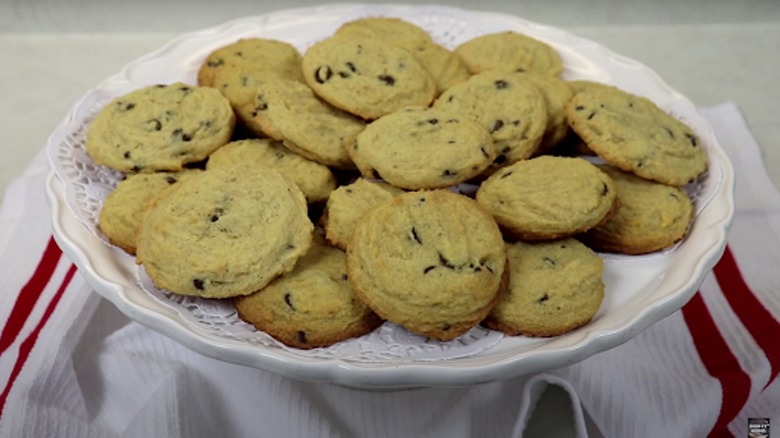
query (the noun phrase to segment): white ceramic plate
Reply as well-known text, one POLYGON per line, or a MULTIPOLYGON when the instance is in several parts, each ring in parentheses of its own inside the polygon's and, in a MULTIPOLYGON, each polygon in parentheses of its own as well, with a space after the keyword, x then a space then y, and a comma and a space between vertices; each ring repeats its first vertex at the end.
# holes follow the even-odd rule
POLYGON ((570 33, 510 16, 434 6, 373 6, 349 4, 283 11, 262 16, 246 18, 181 37, 127 66, 78 101, 49 139, 48 150, 53 169, 47 189, 51 201, 55 238, 96 291, 133 319, 213 358, 268 370, 295 378, 328 381, 352 386, 378 388, 474 384, 568 365, 628 340, 686 303, 724 251, 726 232, 733 215, 733 171, 712 130, 690 101, 669 87, 647 67, 570 33), (331 33, 342 23, 362 16, 399 16, 428 30, 436 41, 450 48, 481 34, 513 29, 554 45, 564 59, 566 79, 588 79, 609 83, 649 98, 697 131, 711 161, 708 173, 687 187, 696 204, 696 218, 687 238, 672 249, 647 256, 604 255, 606 297, 601 309, 590 324, 560 337, 541 339, 510 337, 478 327, 453 342, 432 342, 387 323, 372 334, 327 348, 304 351, 285 347, 240 321, 228 303, 178 296, 155 289, 129 255, 108 245, 95 226, 102 201, 118 180, 120 175, 95 165, 84 151, 83 142, 87 126, 101 106, 118 96, 147 85, 180 81, 194 83, 197 68, 210 51, 241 38, 255 36, 289 41, 302 51, 331 33))

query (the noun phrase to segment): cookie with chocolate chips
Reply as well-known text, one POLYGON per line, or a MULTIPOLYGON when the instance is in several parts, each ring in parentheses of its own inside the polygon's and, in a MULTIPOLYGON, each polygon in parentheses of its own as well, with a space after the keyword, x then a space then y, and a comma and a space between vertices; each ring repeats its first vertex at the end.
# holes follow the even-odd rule
POLYGON ((506 257, 502 236, 494 220, 471 199, 447 190, 407 192, 371 209, 358 221, 347 251, 347 272, 358 297, 383 318, 396 323, 413 332, 438 340, 454 339, 479 323, 495 305, 505 287, 506 257))
POLYGON ((215 75, 213 81, 213 87, 220 91, 228 100, 234 110, 239 121, 245 125, 251 126, 251 110, 246 107, 254 98, 256 87, 269 81, 284 79, 304 83, 300 67, 300 63, 296 64, 294 69, 280 70, 272 69, 268 66, 263 68, 251 63, 236 63, 220 69, 215 75))
POLYGON ((587 324, 597 313, 603 301, 605 292, 603 260, 591 250, 573 238, 540 242, 516 242, 507 245, 509 285, 505 294, 483 322, 486 327, 501 331, 511 336, 520 335, 539 337, 558 336, 587 324))
POLYGON ((529 72, 558 77, 563 71, 563 60, 554 47, 538 39, 513 31, 506 31, 481 35, 463 43, 455 48, 455 53, 458 54, 470 71, 474 74, 486 71, 521 72, 529 72))
POLYGON ((467 79, 471 74, 457 54, 432 40, 431 36, 423 29, 407 21, 392 17, 366 17, 347 22, 336 31, 336 35, 362 39, 370 38, 380 40, 388 44, 400 47, 410 51, 421 65, 428 71, 436 83, 437 95, 453 85, 467 79))
POLYGON ((591 86, 576 93, 566 106, 566 115, 570 126, 587 144, 589 148, 610 164, 641 177, 669 185, 680 186, 690 183, 706 171, 708 164, 707 154, 697 134, 683 122, 671 116, 649 99, 612 87, 591 86))
POLYGON ((532 156, 537 151, 546 129, 548 117, 545 99, 539 88, 518 73, 487 72, 472 76, 466 81, 453 86, 436 99, 433 108, 449 111, 478 122, 488 130, 492 135, 497 157, 488 169, 489 174, 501 167, 532 156))
POLYGON ((686 192, 677 187, 667 185, 644 179, 605 164, 601 168, 614 181, 621 208, 613 218, 577 237, 596 251, 632 254, 642 254, 657 251, 671 246, 682 239, 687 232, 693 218, 694 206, 686 192))
POLYGON ((171 186, 154 199, 142 223, 137 240, 137 260, 144 268, 156 287, 178 294, 210 298, 225 298, 246 295, 262 289, 273 279, 292 270, 298 259, 307 252, 311 244, 313 225, 308 217, 307 205, 303 194, 294 182, 274 169, 248 164, 240 164, 208 170, 171 186))
POLYGON ((536 158, 521 161, 500 170, 482 183, 476 194, 476 201, 490 212, 505 232, 511 237, 523 240, 545 240, 571 236, 588 230, 604 222, 618 211, 620 205, 617 197, 614 183, 609 176, 593 164, 581 158, 541 156, 536 158))
POLYGON ((365 178, 381 178, 396 187, 413 190, 450 187, 477 176, 492 163, 496 155, 491 134, 482 124, 453 111, 424 107, 410 107, 381 117, 367 126, 348 150, 350 156, 365 178))
POLYGON ((308 49, 303 57, 303 67, 304 79, 316 94, 334 106, 365 119, 374 119, 408 106, 426 106, 430 104, 436 92, 436 84, 428 71, 423 68, 411 52, 378 39, 366 39, 343 36, 333 36, 320 41, 308 49))
POLYGON ((230 141, 235 125, 235 116, 228 101, 217 91, 211 88, 193 86, 182 83, 175 83, 168 85, 155 85, 139 89, 117 98, 103 107, 88 128, 85 146, 88 154, 96 163, 123 172, 179 171, 187 164, 204 160, 215 150, 230 141))
POLYGON ((322 238, 315 234, 314 243, 310 249, 298 262, 293 270, 287 275, 277 278, 259 292, 234 299, 235 307, 240 318, 288 346, 304 349, 328 346, 340 341, 364 335, 381 325, 382 320, 357 298, 348 280, 346 269, 346 256, 344 251, 326 244, 322 238))
POLYGON ((232 43, 219 47, 210 53, 203 61, 198 71, 197 76, 198 85, 205 86, 215 86, 214 81, 219 72, 232 66, 239 65, 247 66, 244 71, 253 70, 289 78, 303 78, 300 67, 302 57, 299 51, 289 43, 277 40, 264 38, 243 38, 232 43))
POLYGON ((291 151, 279 142, 271 139, 248 139, 233 141, 215 151, 209 158, 206 164, 207 170, 243 163, 272 167, 291 179, 301 190, 310 204, 325 201, 337 184, 334 174, 327 166, 307 159, 291 151))
POLYGON ((253 100, 244 109, 252 118, 252 122, 247 126, 255 133, 282 141, 288 148, 302 156, 325 165, 342 169, 354 169, 354 165, 348 154, 347 149, 366 125, 363 120, 339 109, 318 98, 307 85, 295 81, 278 80, 267 82, 255 87, 253 100))
POLYGON ((349 184, 340 186, 333 191, 328 198, 324 213, 320 221, 325 233, 326 239, 336 247, 346 250, 356 223, 371 208, 405 192, 382 181, 373 181, 360 178, 349 184))
POLYGON ((98 221, 98 227, 111 243, 121 248, 129 254, 134 255, 136 251, 136 238, 149 202, 162 191, 169 186, 200 172, 200 170, 192 169, 179 172, 162 172, 131 174, 121 181, 117 185, 106 198, 100 210, 98 221))

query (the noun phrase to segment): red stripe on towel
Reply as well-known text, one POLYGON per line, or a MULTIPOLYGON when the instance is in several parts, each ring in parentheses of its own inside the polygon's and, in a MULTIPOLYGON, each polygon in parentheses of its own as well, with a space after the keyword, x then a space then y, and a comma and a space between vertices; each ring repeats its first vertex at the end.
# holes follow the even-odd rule
POLYGON ((714 273, 721 290, 729 304, 756 342, 766 355, 771 367, 771 375, 764 388, 774 381, 780 371, 780 347, 778 347, 778 339, 780 339, 780 324, 758 299, 748 286, 741 273, 732 252, 728 246, 723 256, 714 269, 714 273))
POLYGON ((722 400, 720 412, 715 424, 708 437, 732 436, 727 427, 740 411, 748 400, 751 386, 750 378, 741 367, 737 359, 719 331, 699 291, 682 309, 682 314, 691 334, 698 353, 709 374, 720 382, 722 390, 722 400))
POLYGON ((47 322, 54 311, 63 294, 77 270, 75 265, 71 264, 61 284, 52 299, 47 306, 44 312, 43 316, 34 329, 25 340, 21 343, 19 354, 13 368, 9 379, 3 391, 0 395, 0 420, 2 419, 2 415, 8 395, 13 385, 21 370, 24 366, 37 340, 41 330, 47 322))
POLYGON ((46 248, 32 276, 23 287, 18 295, 7 321, 0 335, 0 354, 4 353, 13 343, 23 328, 34 307, 50 280, 59 261, 61 255, 61 251, 52 237, 50 237, 46 248))

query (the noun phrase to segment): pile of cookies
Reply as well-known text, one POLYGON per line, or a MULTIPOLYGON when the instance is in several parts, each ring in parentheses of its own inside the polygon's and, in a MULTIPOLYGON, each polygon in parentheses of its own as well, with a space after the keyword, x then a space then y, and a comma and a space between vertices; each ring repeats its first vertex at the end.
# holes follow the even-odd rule
POLYGON ((387 320, 434 340, 452 340, 479 324, 511 335, 558 336, 590 322, 604 299, 603 262, 597 252, 640 254, 666 249, 684 237, 693 219, 693 203, 682 188, 707 169, 707 156, 695 133, 649 100, 605 84, 562 80, 563 61, 552 45, 512 31, 479 36, 451 50, 437 44, 425 30, 398 18, 374 17, 349 22, 302 53, 286 42, 259 38, 240 39, 215 50, 204 59, 195 84, 175 83, 146 87, 121 96, 105 106, 89 127, 85 149, 95 162, 126 174, 105 200, 98 227, 112 243, 135 257, 158 288, 206 299, 232 299, 239 317, 287 345, 305 349, 324 346, 368 333, 387 320))

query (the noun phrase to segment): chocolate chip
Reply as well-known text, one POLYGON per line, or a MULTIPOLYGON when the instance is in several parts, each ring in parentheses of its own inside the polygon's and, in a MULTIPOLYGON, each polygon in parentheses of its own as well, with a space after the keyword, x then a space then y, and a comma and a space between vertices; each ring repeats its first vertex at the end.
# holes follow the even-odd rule
POLYGON ((307 341, 306 333, 303 331, 298 331, 297 334, 297 339, 299 343, 305 344, 309 341, 307 341))
POLYGON ((549 300, 549 296, 546 292, 541 298, 536 301, 540 304, 548 300, 549 300))
POLYGON ((581 105, 577 106, 575 108, 576 111, 581 111, 585 109, 585 107, 581 105))
POLYGON ((457 142, 453 139, 451 139, 447 141, 447 144, 454 144, 457 142))
POLYGON ((412 227, 411 229, 411 233, 413 238, 417 243, 422 244, 422 242, 417 232, 415 227, 412 227))
POLYGON ((341 279, 343 281, 348 281, 348 275, 346 274, 342 274, 341 279))
POLYGON ((424 268, 423 273, 424 274, 426 274, 432 270, 437 266, 431 265, 424 268))
POLYGON ((602 196, 606 196, 609 190, 608 187, 606 183, 602 183, 601 197, 602 196))
POLYGON ((695 135, 689 133, 685 133, 685 135, 689 140, 691 144, 693 147, 697 147, 698 145, 696 136, 693 136, 695 135))
POLYGON ((131 172, 136 173, 141 171, 143 166, 135 165, 130 169, 131 172))
POLYGON ((350 77, 350 73, 349 73, 345 71, 339 71, 338 74, 341 78, 346 78, 350 77))
POLYGON ((451 102, 453 101, 455 97, 454 95, 450 95, 449 97, 448 95, 447 102, 451 102))
POLYGON ((447 331, 451 329, 451 325, 449 324, 445 324, 442 326, 442 330, 445 331, 447 331))
POLYGON ((438 255, 440 264, 446 268, 453 270, 457 267, 456 266, 452 264, 449 260, 440 253, 438 255))
POLYGON ((496 132, 501 129, 504 125, 504 123, 503 121, 499 119, 500 120, 496 120, 490 130, 490 132, 491 134, 496 132))
POLYGON ((215 68, 224 65, 224 60, 220 58, 221 59, 211 60, 207 62, 207 66, 210 67, 215 68))
POLYGON ((506 162, 507 160, 507 158, 505 154, 499 154, 494 161, 495 166, 496 165, 500 165, 506 162))
POLYGON ((120 110, 123 111, 127 111, 131 110, 135 108, 136 104, 131 102, 121 102, 117 102, 117 106, 118 105, 120 110))
POLYGON ((124 158, 126 159, 130 159, 131 157, 131 152, 129 151, 125 151, 123 155, 124 158))
POLYGON ((188 142, 192 140, 191 136, 187 134, 182 134, 182 137, 181 137, 184 142, 188 142))
POLYGON ((446 120, 445 124, 446 123, 458 123, 459 121, 459 120, 455 118, 453 118, 446 120))
POLYGON ((675 136, 673 132, 670 128, 667 127, 663 127, 671 138, 675 138, 675 136))
POLYGON ((432 119, 428 119, 427 122, 432 125, 435 125, 439 123, 439 120, 435 118, 430 118, 432 119))
POLYGON ((485 158, 489 158, 489 153, 486 151, 484 146, 480 146, 480 150, 482 154, 485 158))
POLYGON ((358 71, 357 70, 355 66, 352 62, 346 62, 345 64, 350 71, 354 73, 358 71))
POLYGON ((503 179, 509 177, 511 174, 512 176, 513 171, 507 171, 498 178, 503 179))
POLYGON ((167 176, 165 179, 165 181, 169 184, 173 184, 177 182, 178 180, 172 176, 167 176))
POLYGON ((509 87, 509 83, 504 80, 496 80, 494 83, 496 88, 499 89, 504 89, 509 87))
POLYGON ((318 83, 323 84, 328 81, 332 77, 333 73, 329 66, 319 66, 315 72, 315 79, 318 83))
POLYGON ((396 80, 393 76, 385 74, 383 74, 378 76, 378 79, 385 83, 385 84, 389 86, 393 86, 394 85, 396 80))
POLYGON ((160 131, 162 128, 162 123, 157 119, 152 119, 146 122, 152 126, 149 127, 155 131, 160 131))
POLYGON ((193 279, 193 286, 198 290, 203 291, 205 287, 204 286, 204 281, 201 279, 193 279))
POLYGON ((444 177, 453 177, 457 175, 457 171, 453 171, 449 169, 445 169, 442 173, 441 176, 444 177))
POLYGON ((291 299, 291 295, 290 293, 286 293, 284 296, 284 300, 286 304, 290 309, 294 311, 296 310, 292 303, 291 299))
POLYGON ((594 112, 591 113, 587 118, 587 120, 591 120, 596 114, 595 110, 594 112))
POLYGON ((519 120, 513 120, 511 123, 512 125, 516 127, 520 125, 521 121, 519 120))

